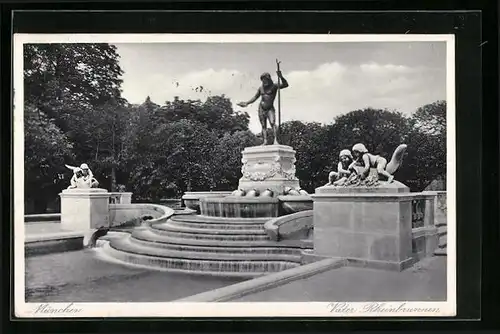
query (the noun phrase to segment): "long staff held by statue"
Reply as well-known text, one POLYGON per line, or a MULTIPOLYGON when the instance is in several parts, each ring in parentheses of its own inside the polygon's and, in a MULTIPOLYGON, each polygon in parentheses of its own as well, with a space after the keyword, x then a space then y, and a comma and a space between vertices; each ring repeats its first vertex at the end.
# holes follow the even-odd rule
POLYGON ((280 137, 281 116, 280 97, 280 90, 281 82, 279 74, 280 70, 280 63, 281 63, 277 58, 276 60, 278 77, 278 92, 277 90, 278 98, 278 129, 277 133, 279 134, 280 137))

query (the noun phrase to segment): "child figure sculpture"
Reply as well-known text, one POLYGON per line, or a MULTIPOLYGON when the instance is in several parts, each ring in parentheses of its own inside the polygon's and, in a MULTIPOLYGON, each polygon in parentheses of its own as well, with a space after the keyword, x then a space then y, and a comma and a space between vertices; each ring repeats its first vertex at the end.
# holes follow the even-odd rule
POLYGON ((345 149, 340 152, 339 157, 339 162, 337 168, 337 172, 333 171, 329 173, 327 186, 330 185, 340 185, 344 184, 349 177, 352 172, 348 170, 353 161, 353 157, 351 153, 348 149, 345 149))
POLYGON ((394 179, 393 175, 400 166, 402 162, 405 151, 406 151, 407 145, 403 144, 399 145, 394 152, 391 159, 388 164, 386 159, 379 155, 376 155, 369 153, 364 144, 359 143, 354 145, 352 149, 354 158, 354 160, 349 167, 350 171, 359 175, 362 180, 366 178, 369 174, 370 168, 376 168, 378 175, 381 175, 386 178, 388 183, 392 183, 394 179))
POLYGON ((93 176, 92 172, 89 168, 87 164, 83 163, 80 167, 76 167, 65 165, 69 169, 73 170, 73 175, 70 181, 70 185, 67 189, 82 188, 98 188, 99 183, 93 176))

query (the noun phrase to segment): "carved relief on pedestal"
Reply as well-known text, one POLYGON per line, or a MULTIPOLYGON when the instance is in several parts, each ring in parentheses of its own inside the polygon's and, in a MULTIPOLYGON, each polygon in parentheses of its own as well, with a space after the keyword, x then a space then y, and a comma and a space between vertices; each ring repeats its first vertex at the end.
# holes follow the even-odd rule
POLYGON ((243 178, 254 181, 262 181, 277 177, 281 177, 290 180, 298 180, 295 176, 296 169, 295 166, 296 157, 291 157, 287 159, 282 159, 284 157, 276 156, 271 160, 266 159, 258 160, 259 159, 250 161, 246 158, 242 158, 242 170, 243 178))

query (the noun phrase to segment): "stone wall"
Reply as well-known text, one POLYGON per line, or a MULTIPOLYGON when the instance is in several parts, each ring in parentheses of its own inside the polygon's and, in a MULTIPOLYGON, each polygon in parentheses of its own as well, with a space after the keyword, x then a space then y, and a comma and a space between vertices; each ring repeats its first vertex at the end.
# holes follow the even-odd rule
POLYGON ((274 218, 265 223, 265 228, 266 232, 271 239, 276 241, 287 240, 298 240, 310 238, 313 227, 313 210, 307 210, 275 218, 274 218))
POLYGON ((437 246, 437 229, 435 225, 435 212, 434 207, 436 199, 436 193, 410 193, 402 186, 396 183, 389 186, 377 188, 347 188, 323 187, 316 189, 316 194, 312 196, 314 200, 314 253, 319 256, 345 258, 351 263, 380 268, 402 270, 422 258, 432 255, 437 246), (390 187, 399 187, 394 190, 390 187))

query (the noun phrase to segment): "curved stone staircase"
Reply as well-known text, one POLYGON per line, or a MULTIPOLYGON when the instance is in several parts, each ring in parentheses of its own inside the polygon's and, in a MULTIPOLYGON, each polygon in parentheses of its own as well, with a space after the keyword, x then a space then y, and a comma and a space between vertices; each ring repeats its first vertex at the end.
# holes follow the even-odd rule
POLYGON ((230 276, 257 276, 292 268, 299 266, 301 262, 301 250, 309 246, 299 240, 272 241, 265 232, 264 225, 269 218, 229 218, 182 214, 135 228, 129 234, 100 238, 108 241, 103 247, 104 254, 116 260, 136 265, 165 270, 204 274, 230 276))

